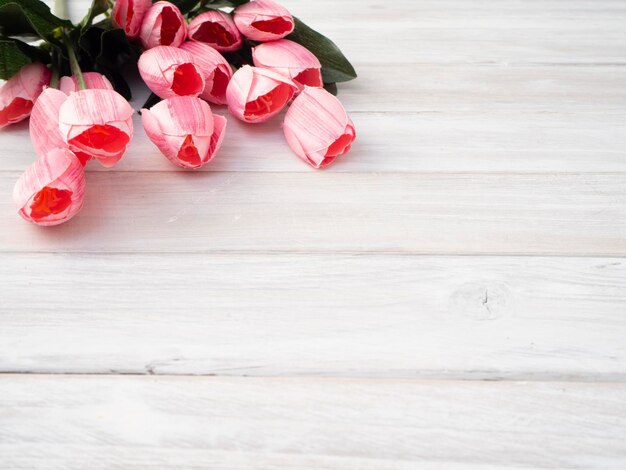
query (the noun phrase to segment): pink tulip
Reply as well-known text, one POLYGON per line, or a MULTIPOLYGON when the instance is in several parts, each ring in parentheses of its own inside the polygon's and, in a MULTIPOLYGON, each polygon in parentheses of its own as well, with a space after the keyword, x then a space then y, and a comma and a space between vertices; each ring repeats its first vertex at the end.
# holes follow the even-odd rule
POLYGON ((77 158, 70 150, 63 148, 51 150, 31 164, 18 180, 14 188, 13 197, 20 215, 27 221, 43 226, 57 225, 67 221, 77 214, 83 206, 85 179, 83 168, 77 158))
POLYGON ((253 123, 265 122, 280 112, 291 99, 297 90, 297 86, 288 78, 269 70, 245 65, 236 71, 228 85, 226 96, 230 112, 236 117, 246 122, 253 123))
POLYGON ((177 6, 167 1, 160 1, 152 5, 152 6, 144 16, 140 32, 140 39, 144 48, 148 49, 162 45, 167 46, 178 47, 183 43, 186 38, 187 32, 187 26, 183 16, 177 6))
POLYGON ((93 89, 87 89, 70 94, 59 110, 59 128, 63 139, 72 151, 81 152, 91 155, 99 161, 105 167, 113 166, 122 158, 131 140, 133 133, 132 115, 134 111, 127 101, 123 97, 113 90, 93 89))
MULTIPOLYGON (((84 72, 83 76, 87 89, 104 89, 113 90, 114 88, 108 79, 102 74, 95 72, 84 72)), ((67 95, 71 92, 75 92, 79 90, 79 86, 77 78, 74 76, 63 76, 60 80, 59 89, 67 95)))
POLYGON ((127 37, 131 39, 137 39, 139 35, 143 19, 145 15, 152 5, 152 0, 115 0, 111 15, 114 25, 124 30, 127 37))
POLYGON ((283 128, 288 144, 297 155, 306 162, 316 168, 326 167, 338 157, 348 152, 356 136, 354 124, 337 98, 322 88, 305 87, 299 96, 294 100, 285 117, 283 128))
POLYGON ((10 124, 16 123, 28 117, 37 98, 43 90, 45 86, 49 85, 51 77, 51 72, 42 64, 38 63, 34 63, 23 66, 16 75, 15 75, 0 87, 0 128, 4 127, 10 124))
POLYGON ((188 29, 188 33, 189 39, 210 45, 217 50, 223 52, 235 51, 241 48, 242 44, 242 37, 231 16, 224 12, 217 10, 210 10, 195 17, 190 23, 188 29))
POLYGON ((226 124, 226 119, 218 115, 213 115, 209 105, 199 98, 185 96, 170 98, 162 101, 153 106, 150 110, 142 109, 142 121, 147 135, 166 157, 175 164, 181 167, 191 169, 198 169, 211 160, 219 149, 223 141, 226 124))
POLYGON ((194 57, 190 52, 177 48, 165 46, 158 46, 143 53, 138 62, 138 66, 140 74, 146 84, 155 94, 164 99, 175 96, 198 96, 205 90, 205 81, 201 70, 194 62, 194 57))
POLYGON ((253 0, 236 8, 234 15, 234 22, 241 33, 248 38, 257 41, 265 42, 280 39, 293 32, 295 24, 292 16, 287 9, 272 0, 253 0))
MULTIPOLYGON (((67 148, 68 146, 61 134, 59 127, 59 112, 62 105, 67 100, 67 95, 61 91, 53 88, 45 88, 35 103, 31 113, 29 124, 31 140, 35 151, 37 155, 43 155, 56 148, 67 148)), ((90 155, 80 152, 73 152, 84 167, 92 157, 90 155)))
POLYGON ((321 65, 316 56, 302 45, 286 39, 283 39, 261 44, 253 49, 253 58, 255 66, 269 69, 282 74, 290 78, 300 86, 323 87, 323 82, 321 72, 321 65))
POLYGON ((226 90, 229 82, 233 75, 232 70, 229 64, 220 53, 207 44, 191 41, 187 41, 180 48, 192 54, 195 65, 200 69, 205 80, 205 87, 200 97, 212 103, 219 104, 226 104, 226 90))

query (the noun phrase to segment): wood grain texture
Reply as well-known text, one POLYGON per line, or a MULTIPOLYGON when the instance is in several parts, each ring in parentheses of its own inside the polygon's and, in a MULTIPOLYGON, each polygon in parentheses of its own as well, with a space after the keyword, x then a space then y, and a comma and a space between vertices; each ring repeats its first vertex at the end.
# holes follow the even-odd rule
POLYGON ((87 255, 5 255, 0 256, 0 276, 8 280, 0 289, 0 309, 3 313, 0 334, 0 372, 15 371, 94 373, 257 375, 307 375, 371 377, 420 377, 492 379, 626 380, 626 319, 623 314, 626 300, 626 260, 601 258, 451 257, 336 255, 87 255))
MULTIPOLYGON (((626 254, 626 174, 560 175, 388 174, 383 178, 376 174, 324 173, 198 173, 169 172, 148 174, 99 172, 88 175, 85 208, 71 223, 45 230, 16 219, 8 231, 0 231, 0 249, 4 252, 24 251, 173 252, 261 251, 300 252, 384 252, 468 254, 592 254, 609 256, 626 254)), ((17 174, 3 173, 0 180, 0 218, 15 220, 14 207, 9 197, 17 174)), ((358 159, 358 146, 350 158, 358 159)))
MULTIPOLYGON (((15 214, 9 197, 15 180, 33 158, 25 123, 0 131, 0 430, 0 467, 14 469, 221 469, 366 470, 623 469, 626 458, 626 180, 626 4, 620 0, 398 0, 382 4, 371 0, 280 0, 299 17, 334 40, 354 63, 360 79, 340 86, 340 98, 353 117, 360 135, 352 152, 328 171, 314 172, 290 153, 283 139, 279 119, 261 126, 245 126, 230 118, 225 145, 215 162, 196 174, 178 171, 154 150, 136 118, 136 137, 124 161, 112 171, 89 165, 86 209, 71 224, 44 231, 23 223, 15 214)), ((71 1, 72 18, 79 21, 90 0, 71 1)), ((142 104, 147 92, 135 83, 135 109, 142 104)))
POLYGON ((145 469, 149 468, 256 469, 407 469, 411 468, 470 469, 621 469, 626 456, 626 385, 622 384, 444 382, 306 379, 260 379, 121 377, 72 377, 61 381, 54 377, 28 376, 0 376, 0 417, 0 452, 7 469, 145 469))

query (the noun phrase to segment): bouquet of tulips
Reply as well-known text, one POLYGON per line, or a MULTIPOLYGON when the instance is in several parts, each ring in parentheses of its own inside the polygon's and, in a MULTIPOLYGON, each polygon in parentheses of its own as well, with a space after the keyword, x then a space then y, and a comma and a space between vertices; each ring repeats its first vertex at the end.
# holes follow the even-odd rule
POLYGON ((152 93, 140 116, 147 136, 167 159, 184 169, 198 169, 214 159, 225 137, 227 118, 212 113, 210 105, 227 105, 231 115, 247 123, 266 122, 288 107, 283 124, 286 141, 296 155, 315 168, 325 167, 349 150, 355 138, 355 127, 336 95, 336 83, 357 78, 354 69, 333 42, 314 31, 273 0, 177 0, 169 1, 133 0, 95 0, 79 25, 68 21, 66 0, 57 0, 55 16, 41 0, 0 0, 0 79, 7 80, 0 86, 0 129, 30 117, 29 128, 36 159, 15 184, 14 199, 21 217, 40 226, 58 225, 72 218, 83 206, 86 164, 93 160, 108 168, 122 159, 133 137, 131 91, 124 76, 137 71, 152 93))

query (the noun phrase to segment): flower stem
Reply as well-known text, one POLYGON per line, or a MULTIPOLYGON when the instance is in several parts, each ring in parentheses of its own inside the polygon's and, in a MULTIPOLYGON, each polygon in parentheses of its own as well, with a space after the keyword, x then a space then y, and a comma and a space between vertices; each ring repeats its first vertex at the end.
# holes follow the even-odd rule
POLYGON ((68 19, 69 16, 68 11, 68 4, 67 0, 55 0, 54 7, 54 11, 56 15, 57 16, 62 19, 68 19))
POLYGON ((60 76, 60 67, 61 69, 60 59, 59 55, 53 51, 52 56, 52 75, 50 85, 51 88, 58 88, 59 84, 60 76))
POLYGON ((87 89, 87 87, 81 70, 73 47, 68 37, 65 35, 65 43, 68 53, 69 60, 72 73, 76 78, 78 85, 79 90, 87 89))

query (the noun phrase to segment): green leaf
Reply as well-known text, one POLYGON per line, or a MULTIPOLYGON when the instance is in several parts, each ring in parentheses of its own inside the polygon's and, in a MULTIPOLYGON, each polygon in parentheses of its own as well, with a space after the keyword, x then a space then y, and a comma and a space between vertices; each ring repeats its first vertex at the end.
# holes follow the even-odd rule
POLYGON ((171 0, 171 3, 175 4, 183 14, 186 14, 190 12, 199 2, 199 0, 171 0))
POLYGON ((336 83, 325 83, 324 86, 325 89, 330 93, 336 96, 338 93, 338 88, 336 83))
POLYGON ((94 19, 99 15, 104 13, 108 10, 109 6, 107 0, 92 0, 91 6, 86 16, 81 22, 82 30, 91 26, 94 19))
POLYGON ((85 29, 78 40, 79 46, 82 51, 86 52, 92 63, 113 70, 121 68, 136 54, 136 50, 129 42, 123 30, 119 29, 108 29, 101 23, 97 26, 93 26, 85 29))
POLYGON ((7 80, 13 76, 25 65, 31 63, 30 57, 24 53, 16 43, 16 42, 10 39, 0 39, 0 79, 4 79, 7 80))
POLYGON ((141 109, 149 109, 153 106, 163 100, 155 94, 153 93, 152 92, 144 104, 141 109))
POLYGON ((325 83, 343 82, 352 80, 357 78, 357 74, 353 67, 337 46, 332 41, 321 34, 315 31, 298 19, 294 17, 295 23, 295 29, 287 38, 304 46, 316 55, 322 65, 322 74, 325 83))
POLYGON ((49 7, 44 3, 38 0, 0 0, 0 34, 7 36, 34 36, 54 41, 54 31, 60 27, 71 27, 71 22, 58 18, 51 13, 49 7))

